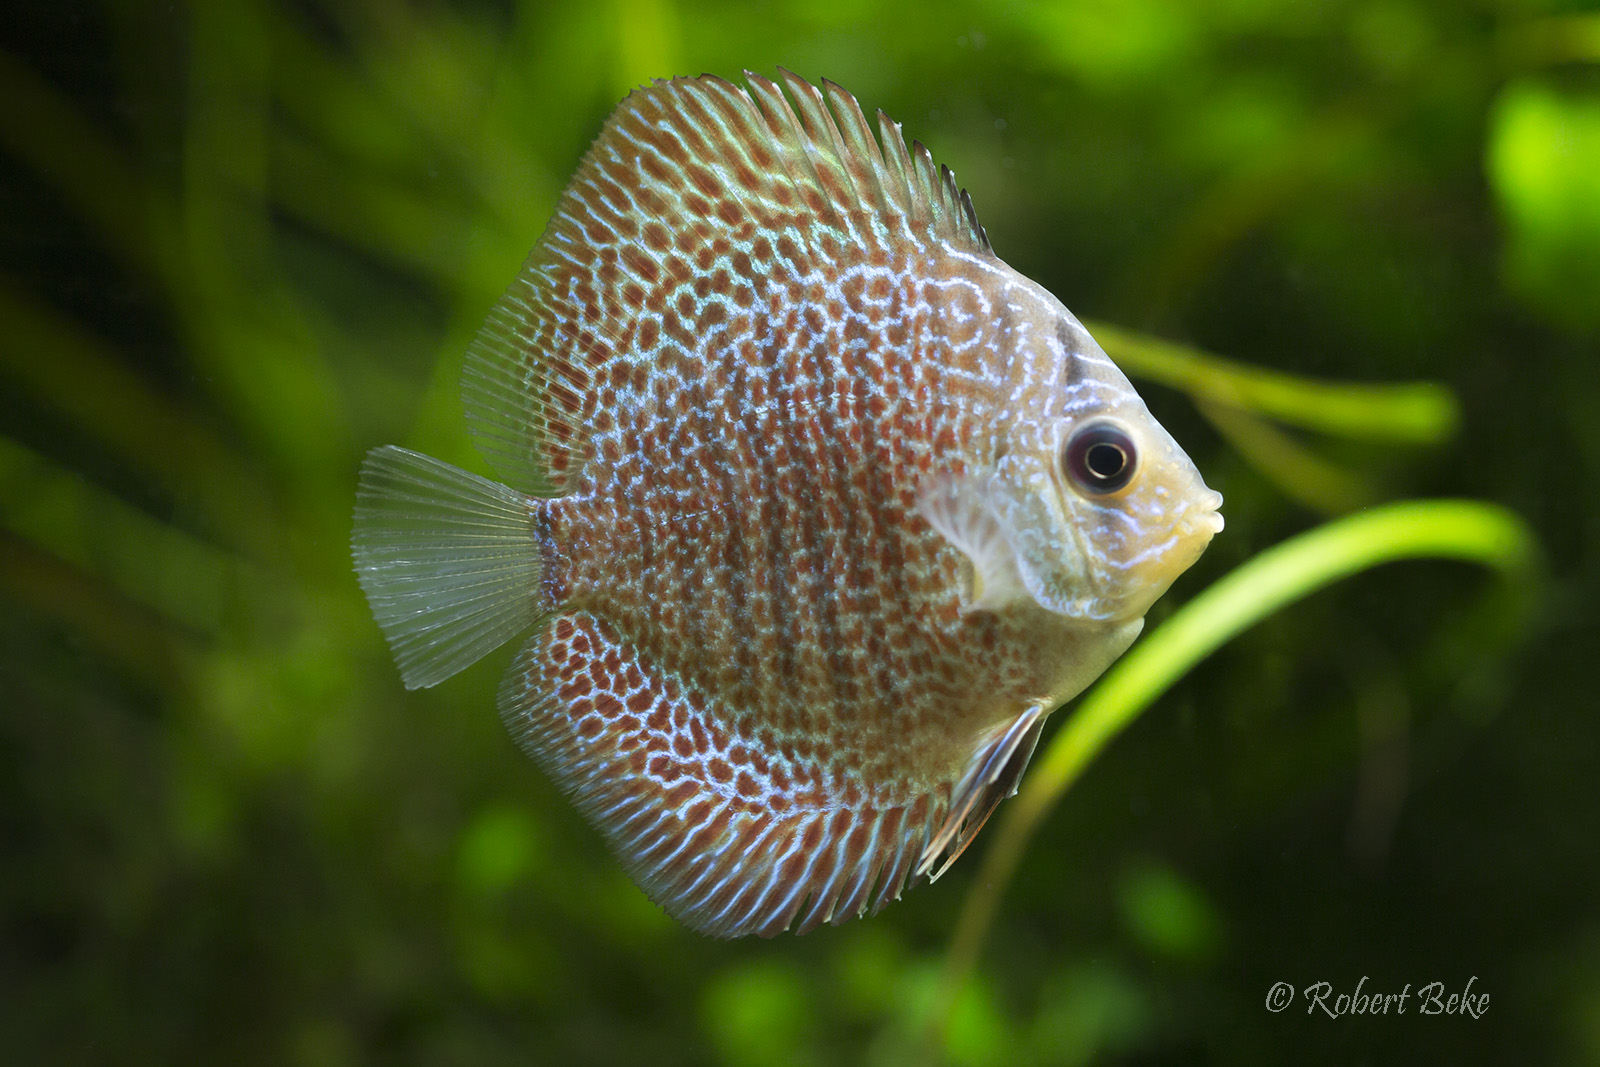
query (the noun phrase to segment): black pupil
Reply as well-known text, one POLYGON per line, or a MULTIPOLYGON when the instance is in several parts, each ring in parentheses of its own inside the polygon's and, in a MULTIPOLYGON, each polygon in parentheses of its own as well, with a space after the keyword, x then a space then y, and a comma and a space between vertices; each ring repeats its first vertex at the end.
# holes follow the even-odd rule
POLYGON ((1126 454, 1115 445, 1107 442, 1097 442, 1090 446, 1085 457, 1086 467, 1094 477, 1104 480, 1112 479, 1121 473, 1126 463, 1126 454))
POLYGON ((1115 425, 1105 422, 1098 422, 1082 428, 1072 435, 1063 452, 1061 462, 1063 471, 1079 491, 1099 497, 1118 492, 1128 485, 1134 476, 1138 463, 1135 445, 1127 433, 1115 425))

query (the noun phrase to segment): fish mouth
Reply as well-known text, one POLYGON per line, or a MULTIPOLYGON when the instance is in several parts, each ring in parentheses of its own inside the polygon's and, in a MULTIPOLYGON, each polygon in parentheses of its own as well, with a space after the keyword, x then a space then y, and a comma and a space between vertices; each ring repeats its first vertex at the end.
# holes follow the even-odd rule
POLYGON ((1219 513, 1224 499, 1218 491, 1208 489, 1205 496, 1201 498, 1197 511, 1189 517, 1188 522, 1197 532, 1206 532, 1210 537, 1223 531, 1225 524, 1224 517, 1219 513))

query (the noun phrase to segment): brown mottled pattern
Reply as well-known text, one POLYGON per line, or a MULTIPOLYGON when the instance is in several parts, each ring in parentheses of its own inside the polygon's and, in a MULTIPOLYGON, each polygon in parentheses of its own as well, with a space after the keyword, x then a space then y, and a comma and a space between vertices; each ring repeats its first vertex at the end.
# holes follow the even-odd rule
POLYGON ((562 609, 524 650, 501 698, 511 728, 606 833, 636 879, 676 917, 711 934, 735 935, 846 918, 897 896, 984 734, 1055 691, 1078 634, 1060 617, 1035 608, 962 614, 964 559, 916 514, 919 487, 930 474, 956 474, 994 459, 994 417, 1029 380, 1003 349, 1013 273, 995 258, 952 181, 880 119, 881 150, 851 97, 787 79, 793 111, 773 84, 752 77, 754 100, 732 84, 710 77, 661 83, 632 94, 612 116, 571 183, 546 234, 470 357, 466 394, 477 434, 509 480, 552 499, 541 514, 547 598, 562 609), (494 399, 506 384, 527 400, 520 411, 494 399))

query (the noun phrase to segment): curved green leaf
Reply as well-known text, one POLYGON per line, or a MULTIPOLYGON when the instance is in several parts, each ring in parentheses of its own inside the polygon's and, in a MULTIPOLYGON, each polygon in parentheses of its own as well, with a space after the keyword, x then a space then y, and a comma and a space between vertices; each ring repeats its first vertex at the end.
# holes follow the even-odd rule
POLYGON ((1086 696, 1035 763, 985 855, 952 940, 945 971, 944 1003, 952 1003, 975 960, 1003 892, 1034 829, 1095 756, 1181 677, 1227 641, 1286 606, 1341 579, 1384 563, 1413 558, 1448 558, 1483 564, 1513 579, 1526 579, 1534 570, 1537 553, 1534 537, 1521 520, 1501 507, 1472 501, 1404 501, 1335 520, 1266 550, 1206 589, 1125 655, 1086 696))

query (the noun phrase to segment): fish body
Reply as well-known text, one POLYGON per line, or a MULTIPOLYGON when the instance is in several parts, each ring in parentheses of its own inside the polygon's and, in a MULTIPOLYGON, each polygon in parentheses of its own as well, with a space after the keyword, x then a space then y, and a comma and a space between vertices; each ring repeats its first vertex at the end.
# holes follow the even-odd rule
POLYGON ((463 390, 470 425, 499 483, 398 448, 374 449, 363 469, 353 542, 357 572, 409 686, 434 684, 516 636, 529 634, 500 688, 500 709, 512 733, 604 834, 634 879, 673 916, 706 933, 729 937, 841 921, 895 899, 908 879, 954 859, 1021 775, 1047 713, 1091 683, 1138 635, 1146 609, 1220 530, 1219 500, 1082 326, 1053 296, 1000 261, 953 178, 880 112, 876 138, 852 96, 784 74, 780 85, 749 74, 750 93, 713 76, 657 82, 619 105, 564 193, 549 228, 468 353, 463 390))

